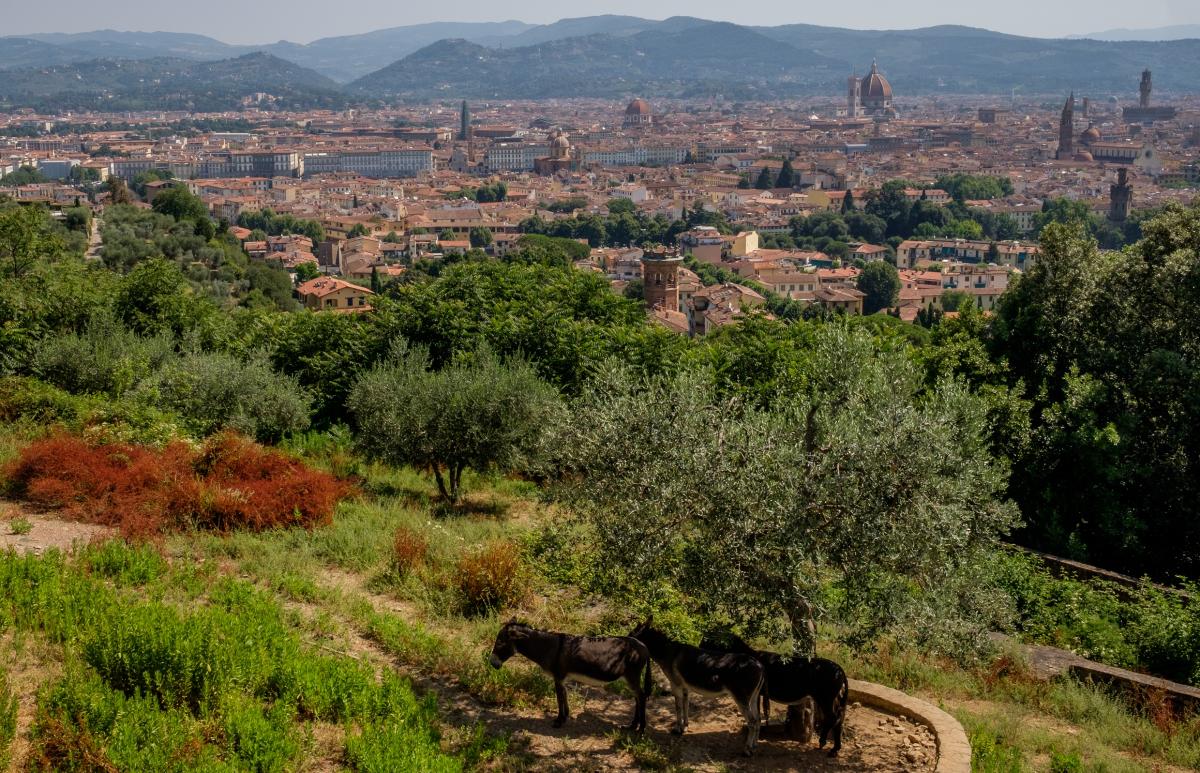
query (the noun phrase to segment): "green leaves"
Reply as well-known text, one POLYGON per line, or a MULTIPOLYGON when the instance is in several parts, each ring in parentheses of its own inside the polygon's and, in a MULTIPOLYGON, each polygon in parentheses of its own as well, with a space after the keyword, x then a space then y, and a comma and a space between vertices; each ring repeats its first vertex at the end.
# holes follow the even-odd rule
POLYGON ((348 406, 355 419, 359 444, 369 456, 391 464, 433 468, 442 495, 452 503, 458 500, 462 470, 470 469, 483 472, 493 468, 506 472, 530 461, 537 454, 542 434, 558 412, 557 391, 537 377, 531 366, 518 360, 502 363, 489 349, 481 349, 470 355, 461 355, 440 371, 430 371, 427 351, 399 346, 391 358, 362 377, 351 394, 348 406))
POLYGON ((1015 510, 999 501, 1007 472, 990 457, 986 447, 984 405, 961 384, 943 380, 925 395, 920 372, 904 351, 880 349, 866 332, 838 325, 816 327, 804 357, 792 360, 791 389, 766 408, 718 394, 712 373, 690 368, 677 375, 642 378, 617 364, 603 370, 572 405, 571 420, 556 431, 552 457, 565 482, 559 491, 594 531, 604 554, 635 583, 671 582, 703 610, 757 631, 803 638, 809 609, 824 603, 820 587, 829 580, 845 589, 843 611, 852 626, 875 630, 902 616, 900 607, 947 583, 1016 522, 1015 510))

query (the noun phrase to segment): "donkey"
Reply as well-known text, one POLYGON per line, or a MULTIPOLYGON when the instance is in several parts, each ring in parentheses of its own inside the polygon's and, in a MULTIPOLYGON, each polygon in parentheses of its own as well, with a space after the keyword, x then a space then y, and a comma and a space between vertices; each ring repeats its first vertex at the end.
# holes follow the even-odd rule
POLYGON ((791 709, 812 699, 821 714, 819 748, 823 748, 831 735, 834 744, 828 756, 835 757, 840 750, 848 697, 848 680, 842 667, 830 660, 819 658, 788 658, 773 652, 756 650, 734 634, 726 633, 718 637, 705 637, 700 646, 716 652, 728 652, 754 655, 766 668, 766 684, 762 692, 762 721, 768 721, 770 701, 789 706, 789 720, 793 719, 791 709))
POLYGON ((635 639, 627 637, 589 637, 539 630, 512 619, 503 626, 498 634, 490 655, 490 664, 498 670, 514 654, 519 653, 535 663, 554 679, 558 711, 553 727, 561 727, 570 716, 564 681, 570 680, 602 687, 623 678, 635 694, 636 702, 634 716, 628 730, 639 733, 646 728, 646 700, 651 691, 651 659, 646 646, 635 639))
POLYGON ((760 722, 758 702, 765 680, 765 669, 754 656, 738 653, 715 653, 672 640, 665 634, 653 628, 651 619, 632 630, 629 636, 643 642, 648 649, 651 657, 662 669, 670 683, 675 702, 676 721, 672 734, 683 734, 688 726, 689 690, 708 696, 728 695, 733 698, 747 723, 743 751, 746 756, 751 755, 757 742, 760 722))

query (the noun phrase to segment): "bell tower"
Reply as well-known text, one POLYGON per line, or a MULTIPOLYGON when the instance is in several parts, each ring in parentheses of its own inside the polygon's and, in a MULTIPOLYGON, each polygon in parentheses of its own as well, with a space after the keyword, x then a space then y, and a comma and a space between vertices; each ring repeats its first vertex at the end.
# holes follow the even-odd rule
POLYGON ((1119 168, 1117 182, 1110 187, 1110 203, 1109 220, 1118 223, 1124 222, 1129 216, 1132 210, 1132 187, 1128 181, 1128 173, 1126 168, 1119 168))
POLYGON ((642 257, 644 298, 646 308, 650 310, 661 308, 670 311, 680 311, 678 272, 684 260, 676 251, 665 247, 647 247, 642 257))
POLYGON ((1146 108, 1150 107, 1150 102, 1152 90, 1152 75, 1151 70, 1147 69, 1143 71, 1139 87, 1140 97, 1139 104, 1141 108, 1146 108))
POLYGON ((1074 155, 1074 134, 1073 125, 1075 101, 1073 91, 1064 105, 1060 118, 1058 149, 1055 158, 1059 160, 1071 160, 1074 155))

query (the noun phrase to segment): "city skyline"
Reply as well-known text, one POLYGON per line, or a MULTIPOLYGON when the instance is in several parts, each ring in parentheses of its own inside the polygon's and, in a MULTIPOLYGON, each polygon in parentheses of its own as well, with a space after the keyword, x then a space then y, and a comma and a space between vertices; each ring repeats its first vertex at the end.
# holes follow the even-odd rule
POLYGON ((1128 5, 1071 0, 1050 4, 1028 0, 1015 0, 1003 5, 975 1, 949 6, 936 0, 916 0, 900 5, 870 0, 847 7, 818 7, 800 9, 772 0, 751 0, 739 4, 734 13, 728 4, 704 0, 658 2, 651 7, 629 0, 608 0, 571 11, 546 0, 533 0, 502 7, 470 1, 452 7, 410 8, 379 0, 359 0, 353 14, 328 15, 325 0, 261 0, 249 3, 232 0, 210 0, 203 16, 197 16, 192 6, 166 0, 127 0, 118 5, 100 5, 82 0, 65 0, 52 6, 24 4, 6 10, 6 35, 89 32, 100 29, 182 32, 206 35, 231 44, 266 44, 282 40, 303 43, 325 37, 356 34, 383 28, 438 22, 520 21, 540 25, 564 19, 608 13, 659 19, 683 15, 750 25, 810 24, 857 29, 903 29, 955 23, 1033 37, 1068 37, 1113 28, 1143 29, 1200 22, 1200 7, 1184 0, 1162 0, 1140 4, 1137 16, 1130 16, 1128 5), (241 25, 230 25, 230 18, 243 20, 241 25))

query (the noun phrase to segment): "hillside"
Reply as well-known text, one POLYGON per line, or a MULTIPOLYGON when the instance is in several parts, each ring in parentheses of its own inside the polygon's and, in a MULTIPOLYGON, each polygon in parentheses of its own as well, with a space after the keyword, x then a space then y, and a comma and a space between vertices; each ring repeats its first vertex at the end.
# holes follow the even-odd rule
POLYGON ((462 40, 438 42, 347 86, 360 94, 385 94, 408 97, 442 96, 534 98, 580 96, 618 97, 633 93, 687 97, 722 92, 761 98, 809 92, 834 79, 838 66, 837 60, 770 39, 750 29, 726 23, 704 22, 686 29, 645 31, 621 37, 605 34, 572 37, 520 48, 491 49, 462 40))
POLYGON ((680 16, 660 21, 630 16, 605 15, 565 19, 539 26, 521 22, 420 24, 319 39, 305 45, 286 41, 239 47, 197 34, 103 31, 73 34, 31 34, 0 39, 0 69, 44 67, 101 59, 179 58, 200 61, 232 58, 259 50, 343 83, 408 96, 607 96, 639 91, 649 96, 738 92, 747 87, 752 95, 837 94, 850 71, 864 72, 876 57, 899 93, 1007 93, 1014 88, 1027 93, 1057 93, 1075 88, 1120 94, 1132 92, 1142 68, 1154 69, 1156 86, 1165 92, 1194 90, 1191 74, 1200 71, 1200 43, 1194 30, 1186 25, 1155 30, 1116 31, 1069 39, 1029 38, 952 25, 910 30, 857 30, 801 24, 751 27, 680 16), (467 41, 486 50, 469 49, 489 65, 487 71, 472 71, 467 62, 444 61, 446 72, 428 63, 453 40, 467 41), (701 74, 692 70, 696 56, 708 59, 701 74), (562 81, 544 82, 558 74, 562 81))
POLYGON ((334 105, 341 102, 337 84, 324 76, 268 54, 255 53, 232 59, 204 62, 165 58, 137 60, 125 59, 100 59, 84 62, 6 71, 0 82, 0 104, 56 107, 60 109, 142 109, 146 108, 212 110, 236 107, 244 97, 262 93, 269 94, 279 103, 301 106, 334 105))

